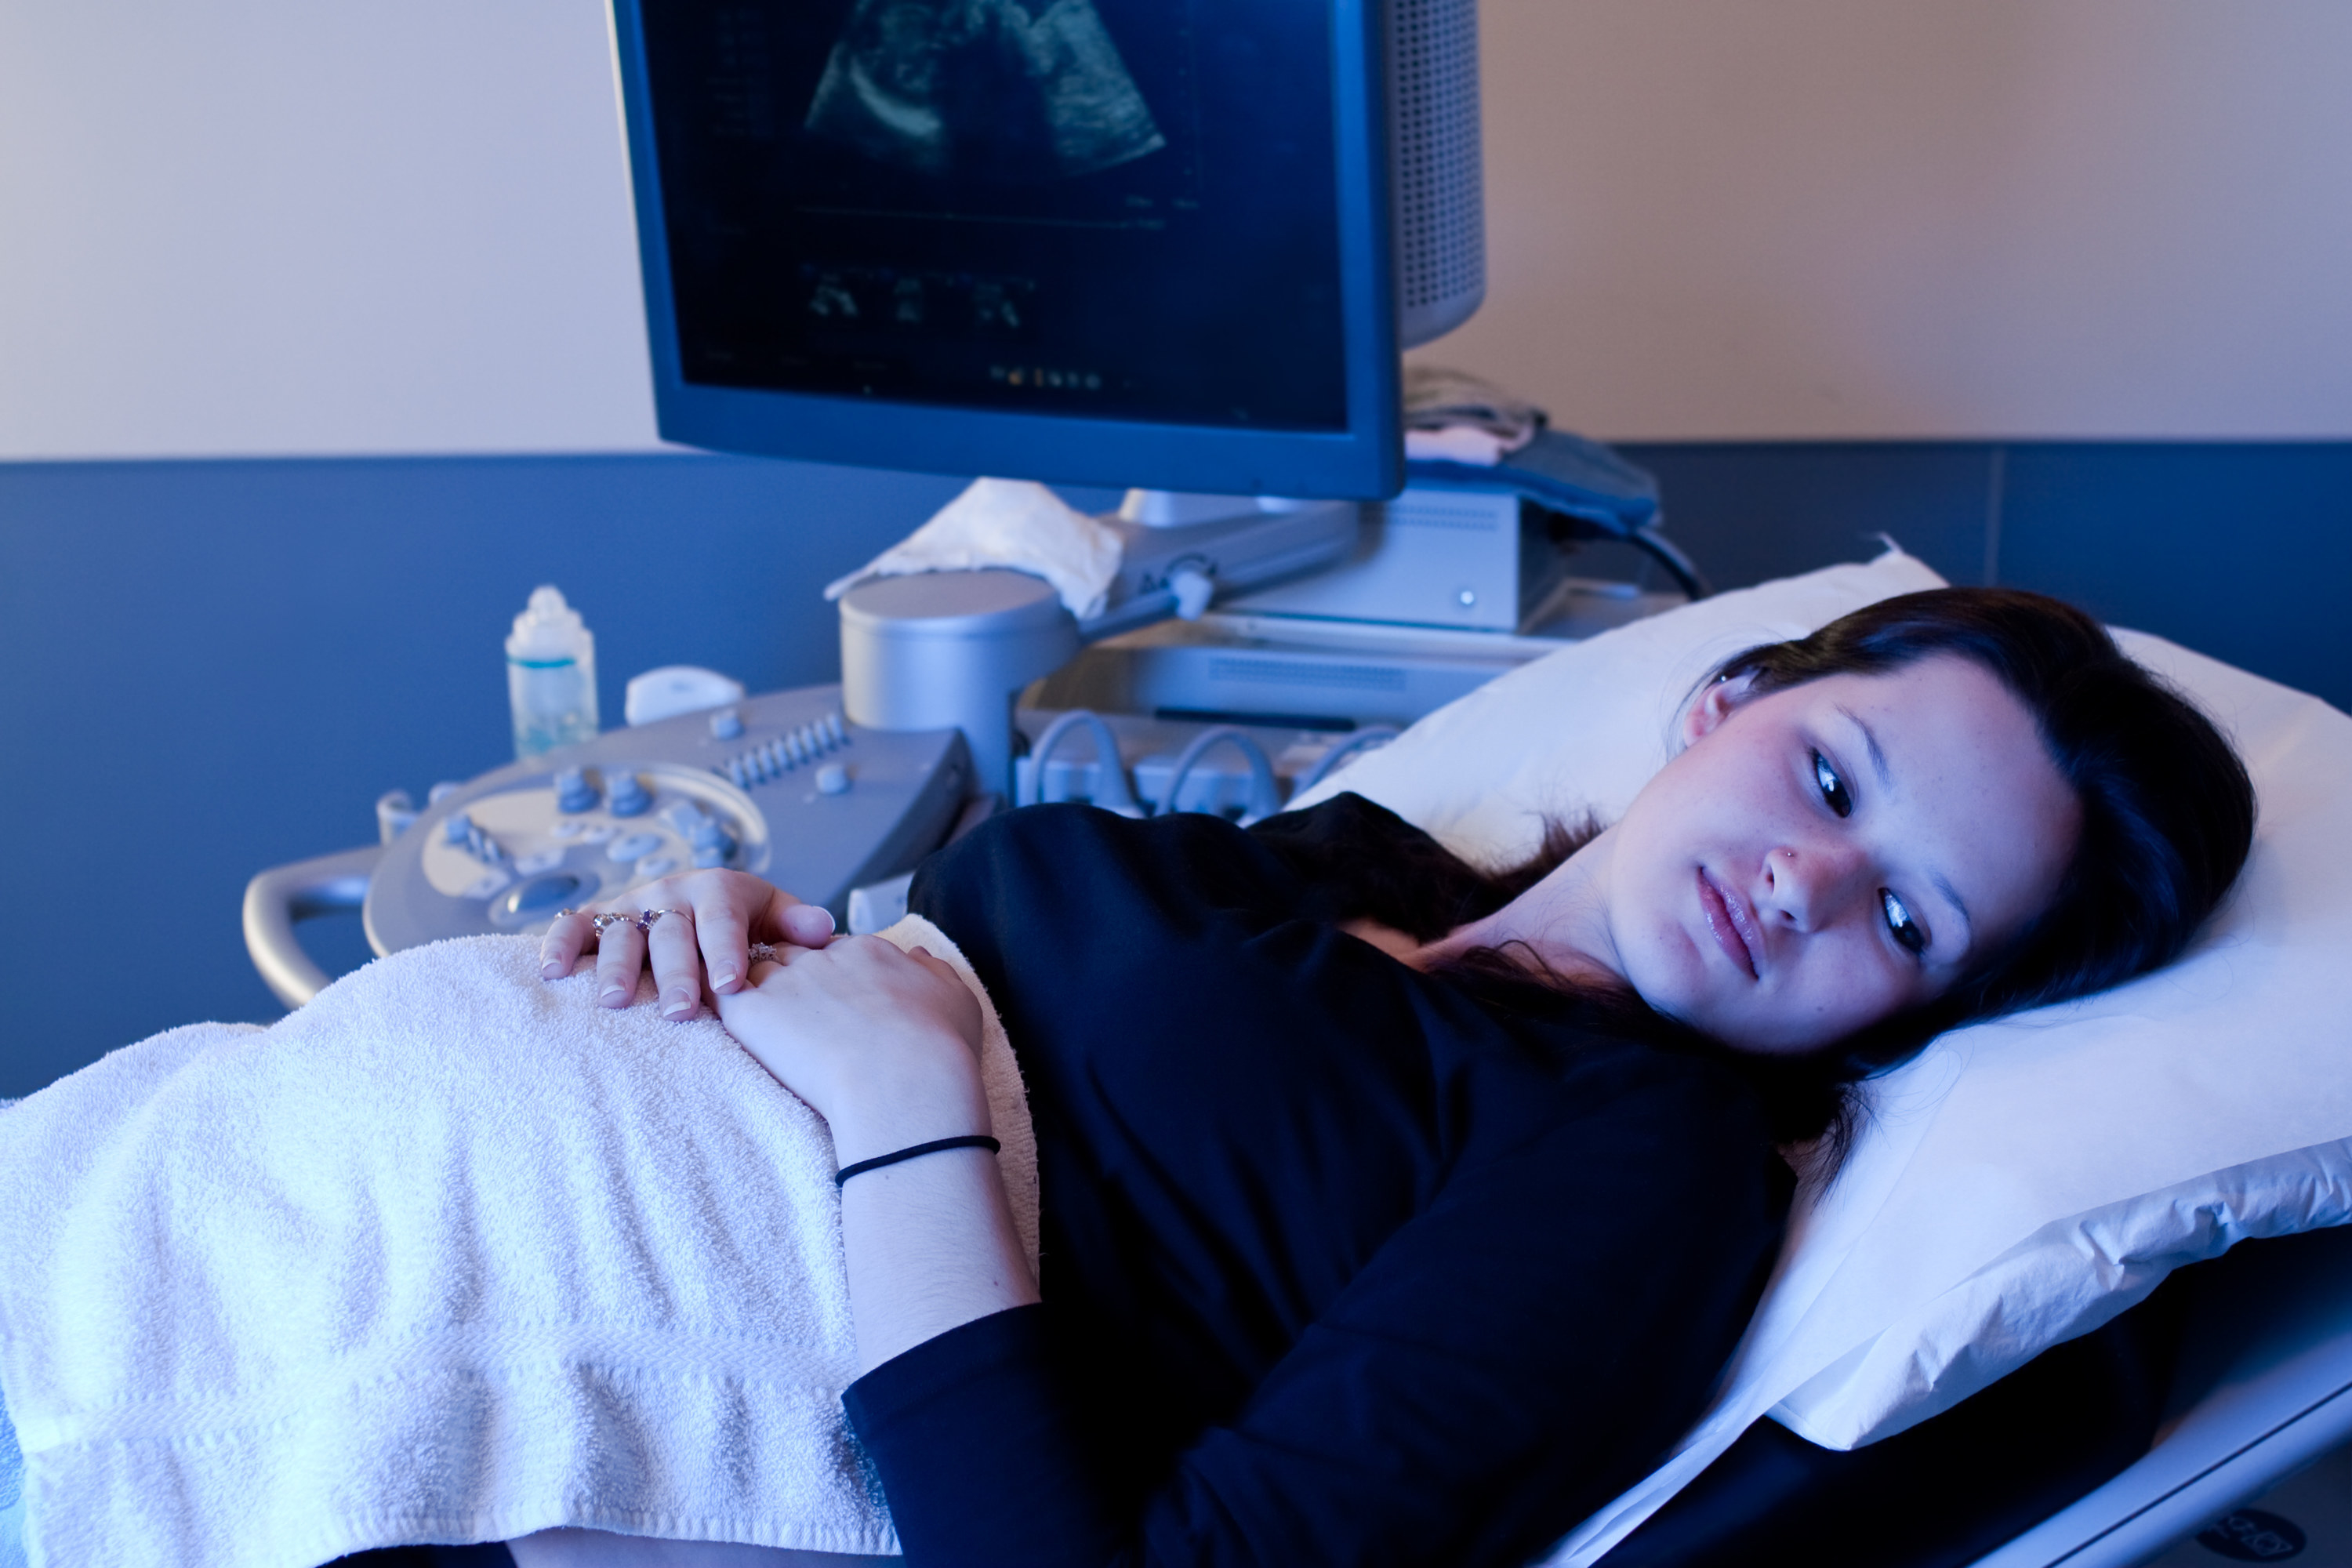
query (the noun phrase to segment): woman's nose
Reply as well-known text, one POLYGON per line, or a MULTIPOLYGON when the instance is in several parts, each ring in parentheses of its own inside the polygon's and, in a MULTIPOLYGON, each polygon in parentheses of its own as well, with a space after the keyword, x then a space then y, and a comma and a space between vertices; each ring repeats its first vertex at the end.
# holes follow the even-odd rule
POLYGON ((1775 848, 1767 858, 1769 912, 1800 930, 1811 931, 1830 923, 1864 881, 1863 858, 1851 847, 1840 843, 1785 845, 1775 848))

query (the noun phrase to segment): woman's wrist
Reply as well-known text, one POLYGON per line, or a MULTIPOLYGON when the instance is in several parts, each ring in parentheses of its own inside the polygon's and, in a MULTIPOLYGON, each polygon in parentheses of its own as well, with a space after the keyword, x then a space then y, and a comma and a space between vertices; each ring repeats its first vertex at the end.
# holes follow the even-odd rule
POLYGON ((939 1138, 992 1133, 989 1105, 977 1063, 961 1041, 924 1061, 898 1060, 865 1063, 845 1074, 825 1104, 818 1107, 832 1130, 837 1163, 846 1165, 939 1138))

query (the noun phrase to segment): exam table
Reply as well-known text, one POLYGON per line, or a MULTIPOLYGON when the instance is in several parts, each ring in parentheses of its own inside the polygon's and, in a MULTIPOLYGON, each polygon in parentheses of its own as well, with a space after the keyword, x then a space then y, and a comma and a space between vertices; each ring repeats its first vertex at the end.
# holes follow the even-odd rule
POLYGON ((1844 1454, 1812 1447, 1769 1421, 1760 1424, 1601 1562, 1608 1568, 1714 1568, 1719 1564, 1799 1561, 1820 1568, 2114 1568, 2144 1563, 2352 1438, 2352 1230, 2339 1227, 2242 1245, 2221 1258, 2179 1270, 2148 1300, 2092 1333, 2061 1345, 1944 1415, 1876 1444, 1844 1454))

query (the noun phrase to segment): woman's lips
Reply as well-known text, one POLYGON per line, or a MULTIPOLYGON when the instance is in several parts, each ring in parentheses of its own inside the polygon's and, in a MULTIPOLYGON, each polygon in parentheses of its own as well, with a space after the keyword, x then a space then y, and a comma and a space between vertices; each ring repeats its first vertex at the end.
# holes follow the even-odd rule
POLYGON ((1754 979, 1759 973, 1755 954, 1744 934, 1735 903, 1716 885, 1702 868, 1696 873, 1701 906, 1712 935, 1732 963, 1754 979))

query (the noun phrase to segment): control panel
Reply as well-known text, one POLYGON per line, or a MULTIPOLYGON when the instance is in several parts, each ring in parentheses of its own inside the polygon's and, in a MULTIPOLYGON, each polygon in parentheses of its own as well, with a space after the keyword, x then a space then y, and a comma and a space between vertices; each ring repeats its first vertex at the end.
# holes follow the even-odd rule
POLYGON ((837 686, 796 689, 620 731, 502 768, 441 795, 391 841, 370 880, 363 908, 367 938, 380 954, 457 935, 543 930, 559 910, 620 896, 658 878, 692 868, 729 868, 758 874, 845 920, 850 889, 905 871, 946 837, 971 789, 968 751, 959 731, 866 731, 843 718, 837 686))

